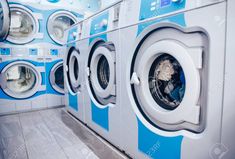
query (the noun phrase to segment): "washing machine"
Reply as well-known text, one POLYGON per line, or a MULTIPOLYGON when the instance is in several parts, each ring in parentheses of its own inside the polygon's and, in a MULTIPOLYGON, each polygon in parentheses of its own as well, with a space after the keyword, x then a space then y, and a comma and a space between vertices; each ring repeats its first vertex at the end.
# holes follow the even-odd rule
POLYGON ((1 57, 0 55, 1 61, 1 111, 0 109, 1 114, 5 113, 9 113, 28 110, 35 109, 45 108, 46 106, 44 102, 46 94, 44 88, 45 72, 42 68, 44 64, 43 52, 41 48, 35 45, 31 45, 34 40, 42 38, 42 34, 39 30, 39 23, 41 18, 42 18, 40 13, 31 11, 28 7, 8 1, 1 1, 3 11, 1 16, 3 20, 2 27, 0 49, 1 57), (40 106, 38 100, 42 100, 40 106), (30 45, 24 45, 21 45, 26 43, 30 45))
POLYGON ((121 31, 120 29, 121 53, 121 90, 122 94, 121 99, 121 114, 122 142, 123 150, 129 155, 134 158, 153 158, 164 159, 169 158, 180 159, 193 159, 199 158, 206 159, 213 158, 224 152, 222 148, 221 133, 223 110, 223 100, 225 56, 226 11, 227 5, 226 1, 220 0, 204 0, 200 1, 174 0, 153 0, 149 1, 145 0, 137 1, 124 1, 121 8, 120 17, 121 31))
POLYGON ((83 57, 86 53, 87 55, 85 48, 86 48, 85 41, 80 39, 82 39, 83 22, 81 22, 77 24, 66 30, 67 40, 67 51, 64 57, 64 67, 65 89, 65 105, 68 112, 69 112, 82 122, 85 124, 86 122, 85 117, 84 92, 84 73, 85 75, 84 61, 83 57))
POLYGON ((87 42, 87 52, 85 60, 86 61, 85 65, 86 71, 85 81, 86 87, 85 94, 89 94, 89 96, 85 96, 84 100, 86 108, 85 111, 85 115, 88 127, 89 127, 106 140, 117 147, 120 147, 120 115, 121 109, 120 105, 121 99, 121 95, 119 82, 120 72, 120 65, 119 58, 120 54, 119 39, 119 21, 120 1, 110 6, 105 9, 97 14, 85 20, 84 21, 84 27, 89 28, 88 32, 83 34, 88 37, 87 42))
POLYGON ((46 100, 45 70, 44 60, 43 55, 43 51, 40 47, 36 46, 30 46, 26 47, 22 46, 17 46, 11 47, 12 45, 0 48, 0 87, 0 114, 6 114, 27 111, 45 108, 47 107, 46 100))
POLYGON ((53 10, 52 9, 51 14, 48 14, 47 19, 47 30, 48 34, 46 36, 45 41, 47 42, 45 46, 46 78, 47 87, 47 91, 48 99, 47 97, 48 107, 60 106, 65 104, 64 101, 64 86, 63 65, 63 59, 66 52, 66 47, 63 45, 66 43, 65 38, 64 31, 82 19, 82 14, 77 13, 64 10, 53 10))
MULTIPOLYGON (((46 75, 45 77, 47 92, 47 103, 48 107, 52 107, 64 105, 64 101, 63 96, 64 95, 63 76, 59 76, 58 72, 63 74, 63 66, 62 62, 64 54, 66 49, 63 45, 65 43, 64 38, 64 30, 77 22, 82 19, 83 15, 82 13, 76 10, 72 10, 66 5, 62 10, 59 6, 47 5, 41 4, 40 2, 36 3, 27 2, 23 3, 16 0, 10 0, 9 2, 11 10, 22 11, 22 16, 17 12, 16 17, 12 11, 11 20, 16 26, 17 19, 20 22, 23 17, 27 20, 24 24, 27 25, 25 30, 32 30, 25 38, 26 34, 17 33, 15 32, 24 30, 21 28, 17 30, 17 25, 15 30, 12 24, 13 31, 8 34, 7 40, 15 44, 35 44, 39 45, 44 50, 45 64, 46 75), (15 36, 23 37, 25 40, 21 40, 20 38, 16 37, 15 40, 10 37, 11 33, 14 37, 15 36), (31 27, 33 28, 26 28, 31 27)), ((21 24, 18 25, 21 26, 21 24)))

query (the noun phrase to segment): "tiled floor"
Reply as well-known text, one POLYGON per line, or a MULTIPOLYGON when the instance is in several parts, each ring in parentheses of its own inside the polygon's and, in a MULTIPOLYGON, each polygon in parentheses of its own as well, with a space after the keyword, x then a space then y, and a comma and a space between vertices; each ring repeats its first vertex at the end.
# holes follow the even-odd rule
POLYGON ((5 116, 0 116, 0 159, 95 159, 99 158, 104 159, 119 159, 126 158, 117 151, 108 145, 101 141, 99 137, 96 136, 75 120, 62 108, 57 109, 52 109, 46 110, 27 113, 5 116))

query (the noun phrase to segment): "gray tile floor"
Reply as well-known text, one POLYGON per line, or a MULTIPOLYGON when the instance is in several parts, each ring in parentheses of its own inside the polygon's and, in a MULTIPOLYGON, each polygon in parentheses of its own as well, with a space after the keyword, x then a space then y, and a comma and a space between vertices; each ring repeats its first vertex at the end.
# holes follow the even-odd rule
POLYGON ((101 141, 99 137, 96 136, 75 120, 62 108, 52 109, 19 114, 4 116, 0 116, 0 159, 99 159, 97 158, 106 159, 121 159, 125 157, 109 145, 101 141))

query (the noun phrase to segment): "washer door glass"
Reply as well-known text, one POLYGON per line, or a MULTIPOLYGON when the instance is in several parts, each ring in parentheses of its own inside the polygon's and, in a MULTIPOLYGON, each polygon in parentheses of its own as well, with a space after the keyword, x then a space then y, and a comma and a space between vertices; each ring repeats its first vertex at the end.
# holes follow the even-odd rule
POLYGON ((8 34, 10 25, 10 19, 9 12, 10 14, 9 9, 8 2, 5 0, 1 0, 0 3, 0 41, 1 41, 5 40, 8 34))
POLYGON ((35 32, 35 20, 32 15, 32 14, 27 11, 20 8, 13 8, 15 7, 11 8, 11 23, 10 28, 9 37, 8 37, 11 42, 11 39, 15 40, 15 39, 19 40, 24 39, 28 39, 32 37, 35 32))
POLYGON ((110 75, 110 71, 109 64, 106 57, 103 55, 102 55, 99 60, 97 67, 97 76, 100 86, 104 89, 106 89, 108 87, 110 75))
POLYGON ((74 24, 75 24, 76 20, 76 17, 70 13, 64 12, 60 12, 59 14, 57 13, 53 14, 50 18, 48 24, 48 31, 51 38, 56 42, 60 44, 62 44, 64 43, 66 39, 64 34, 66 29, 67 29, 74 24))
POLYGON ((64 77, 63 64, 64 63, 60 62, 58 63, 51 69, 50 76, 50 82, 54 90, 60 93, 64 93, 64 77))
POLYGON ((24 65, 15 65, 11 67, 5 72, 7 87, 12 93, 13 94, 18 94, 30 92, 35 87, 37 79, 36 78, 35 72, 31 68, 24 65))
POLYGON ((61 64, 55 71, 54 75, 55 77, 55 82, 56 86, 57 86, 62 89, 64 89, 64 80, 63 76, 64 78, 63 73, 63 64, 61 64))
POLYGON ((183 99, 185 92, 185 77, 184 72, 181 66, 177 60, 172 56, 168 54, 162 54, 154 60, 154 61, 149 72, 149 89, 153 98, 158 104, 158 105, 167 110, 173 110, 177 108, 179 106, 183 99))

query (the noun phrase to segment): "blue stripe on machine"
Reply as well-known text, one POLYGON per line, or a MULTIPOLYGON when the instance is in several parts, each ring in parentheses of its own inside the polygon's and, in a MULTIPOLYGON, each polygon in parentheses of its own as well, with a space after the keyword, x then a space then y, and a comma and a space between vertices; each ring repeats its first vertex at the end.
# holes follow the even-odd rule
POLYGON ((91 99, 92 116, 92 121, 94 122, 106 130, 109 131, 109 107, 107 107, 102 109, 96 106, 92 101, 91 99))
POLYGON ((78 102, 78 98, 77 95, 73 95, 69 93, 69 107, 70 107, 77 111, 79 110, 78 102))

